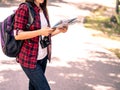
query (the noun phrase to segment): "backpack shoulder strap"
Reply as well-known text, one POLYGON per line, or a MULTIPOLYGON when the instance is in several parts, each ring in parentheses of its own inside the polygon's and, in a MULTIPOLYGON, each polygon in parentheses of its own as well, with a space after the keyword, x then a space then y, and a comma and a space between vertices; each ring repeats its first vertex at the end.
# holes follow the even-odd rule
POLYGON ((35 13, 33 8, 30 3, 25 2, 28 7, 29 11, 29 17, 27 26, 29 27, 33 22, 34 20, 35 13))
POLYGON ((29 28, 32 23, 33 23, 35 15, 35 12, 31 4, 27 2, 24 2, 19 5, 23 4, 26 4, 28 7, 29 11, 29 15, 28 22, 26 28, 29 28))

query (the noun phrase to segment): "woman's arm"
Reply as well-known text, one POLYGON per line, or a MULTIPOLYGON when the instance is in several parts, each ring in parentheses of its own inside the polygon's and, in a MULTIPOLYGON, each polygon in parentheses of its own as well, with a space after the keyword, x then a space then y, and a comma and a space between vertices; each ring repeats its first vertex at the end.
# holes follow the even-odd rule
MULTIPOLYGON (((18 34, 15 33, 14 35, 16 40, 23 40, 33 38, 37 36, 43 35, 44 36, 48 36, 50 33, 51 35, 51 33, 53 29, 52 29, 48 27, 45 28, 44 28, 37 30, 31 31, 27 31, 19 30, 18 34)), ((15 29, 15 31, 16 31, 16 30, 15 29)))
MULTIPOLYGON (((53 37, 54 36, 60 33, 64 33, 67 32, 68 26, 63 26, 65 27, 59 27, 54 30, 54 29, 48 27, 37 30, 33 31, 27 31, 19 30, 18 34, 15 33, 14 35, 16 40, 21 40, 33 38, 37 36, 43 35, 44 36, 48 36, 50 33, 53 37)), ((16 30, 15 29, 15 31, 16 31, 16 30)))

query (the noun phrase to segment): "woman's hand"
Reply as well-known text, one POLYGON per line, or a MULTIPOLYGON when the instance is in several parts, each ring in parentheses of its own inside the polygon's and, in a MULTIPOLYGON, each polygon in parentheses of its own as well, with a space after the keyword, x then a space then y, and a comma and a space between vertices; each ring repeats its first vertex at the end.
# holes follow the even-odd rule
POLYGON ((48 27, 40 29, 41 35, 46 36, 50 35, 53 31, 55 29, 49 28, 51 27, 48 27))
POLYGON ((68 28, 68 26, 69 25, 66 24, 62 25, 56 28, 61 32, 63 33, 67 32, 68 28))

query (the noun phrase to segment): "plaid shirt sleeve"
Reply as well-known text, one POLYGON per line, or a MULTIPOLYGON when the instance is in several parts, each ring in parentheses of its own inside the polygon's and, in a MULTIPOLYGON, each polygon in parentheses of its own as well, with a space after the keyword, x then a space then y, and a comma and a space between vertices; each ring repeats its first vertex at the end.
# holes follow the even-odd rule
POLYGON ((21 30, 25 30, 26 28, 27 22, 28 24, 28 19, 29 13, 28 12, 28 8, 26 4, 21 4, 23 5, 20 5, 15 14, 15 19, 14 26, 14 30, 18 30, 16 31, 15 31, 17 35, 17 33, 20 29, 21 30))

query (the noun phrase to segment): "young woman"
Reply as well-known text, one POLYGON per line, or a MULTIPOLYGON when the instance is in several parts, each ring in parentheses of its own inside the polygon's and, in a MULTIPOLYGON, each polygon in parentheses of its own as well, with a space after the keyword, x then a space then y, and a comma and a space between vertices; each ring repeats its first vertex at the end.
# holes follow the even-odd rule
POLYGON ((27 5, 25 4, 20 5, 17 11, 16 12, 15 16, 14 31, 14 35, 16 40, 24 40, 24 42, 22 46, 21 50, 17 58, 17 62, 19 62, 23 70, 29 79, 29 90, 50 90, 50 87, 44 74, 45 72, 47 61, 48 60, 50 60, 50 55, 51 49, 50 51, 51 41, 51 36, 58 34, 62 32, 66 32, 67 30, 67 26, 63 27, 62 26, 58 28, 57 28, 53 31, 52 27, 51 29, 50 27, 48 15, 47 10, 47 0, 25 0, 25 2, 27 2, 31 4, 34 10, 35 14, 34 21, 30 27, 29 28, 29 29, 26 28, 27 22, 28 24, 29 13, 27 5), (42 43, 43 39, 46 35, 47 36, 50 43, 47 45, 43 47, 41 41, 42 43))

